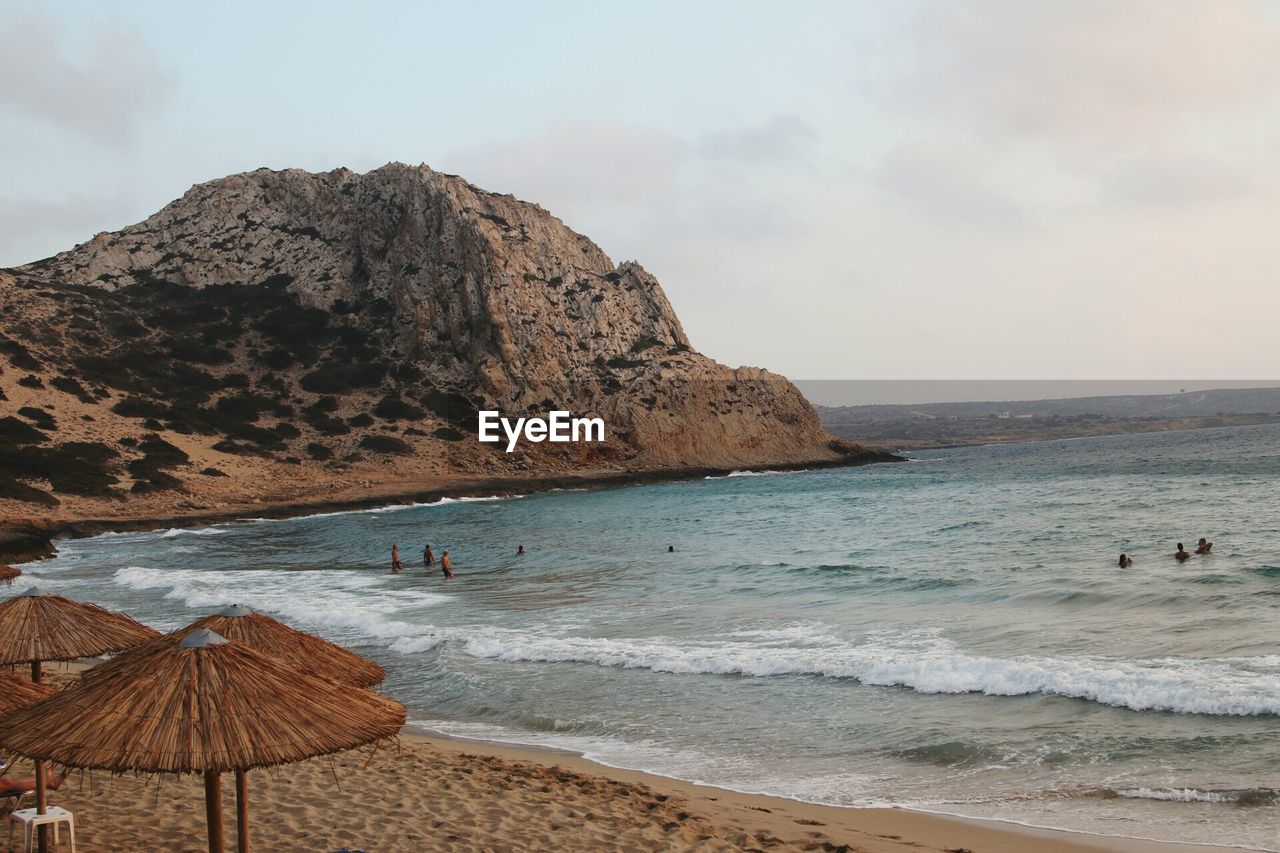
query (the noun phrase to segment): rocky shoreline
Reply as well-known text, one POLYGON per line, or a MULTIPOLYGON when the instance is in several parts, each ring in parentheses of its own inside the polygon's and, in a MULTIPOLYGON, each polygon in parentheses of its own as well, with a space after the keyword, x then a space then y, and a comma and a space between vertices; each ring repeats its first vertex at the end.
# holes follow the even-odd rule
MULTIPOLYGON (((384 490, 368 496, 319 500, 245 504, 235 508, 157 516, 0 520, 0 563, 19 564, 56 556, 55 540, 88 537, 110 532, 141 532, 172 527, 192 528, 243 520, 251 513, 253 518, 280 519, 322 513, 372 509, 397 503, 429 503, 445 498, 508 496, 570 488, 595 489, 723 476, 741 469, 717 467, 692 466, 676 468, 560 475, 540 477, 507 477, 485 478, 445 484, 422 483, 419 487, 384 490)), ((856 466, 905 460, 901 457, 878 450, 858 448, 842 458, 755 466, 763 470, 794 471, 856 466)))

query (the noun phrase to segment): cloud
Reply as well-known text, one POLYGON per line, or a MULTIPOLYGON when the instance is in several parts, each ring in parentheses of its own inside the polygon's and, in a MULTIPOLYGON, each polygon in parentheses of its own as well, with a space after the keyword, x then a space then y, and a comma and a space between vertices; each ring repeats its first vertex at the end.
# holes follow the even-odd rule
POLYGON ((65 32, 60 32, 51 17, 33 13, 9 15, 0 28, 0 107, 91 139, 120 147, 133 141, 144 118, 166 99, 173 86, 172 74, 158 63, 146 44, 130 31, 108 27, 92 33, 84 51, 75 50, 65 32))
POLYGON ((817 133, 808 122, 796 115, 781 115, 757 125, 716 131, 702 135, 698 147, 704 155, 713 159, 736 160, 751 163, 776 163, 789 161, 801 155, 808 146, 817 140, 817 133))
POLYGON ((911 25, 909 58, 879 75, 868 91, 884 105, 948 117, 999 135, 1049 137, 1075 144, 1085 141, 1109 142, 1157 132, 1192 115, 1233 109, 1280 91, 1280 26, 1250 0, 1071 0, 961 0, 931 5, 911 25))
POLYGON ((993 178, 979 154, 968 147, 950 140, 923 139, 896 145, 885 157, 872 175, 874 185, 891 196, 932 213, 968 221, 977 220, 983 224, 1016 225, 1024 223, 1030 216, 1030 212, 1015 195, 1004 190, 993 178))
POLYGON ((668 133, 645 126, 618 122, 588 121, 560 121, 538 134, 476 146, 448 159, 468 166, 462 173, 474 182, 484 184, 495 191, 523 193, 526 187, 537 189, 527 197, 537 200, 559 198, 570 204, 591 199, 622 198, 641 200, 662 194, 671 186, 688 155, 687 145, 668 133))
POLYGON ((1104 201, 1164 208, 1179 208, 1202 205, 1212 205, 1241 199, 1248 196, 1275 190, 1273 176, 1254 171, 1248 174, 1224 158, 1160 145, 1119 160, 1098 175, 1104 201))
POLYGON ((793 115, 689 138, 644 125, 610 121, 558 121, 540 133, 485 144, 450 154, 442 165, 493 191, 508 192, 536 201, 616 254, 621 248, 623 257, 633 257, 650 247, 705 240, 743 242, 776 239, 797 228, 791 209, 771 178, 757 179, 755 173, 763 162, 786 168, 797 164, 807 143, 816 136, 808 124, 793 115))

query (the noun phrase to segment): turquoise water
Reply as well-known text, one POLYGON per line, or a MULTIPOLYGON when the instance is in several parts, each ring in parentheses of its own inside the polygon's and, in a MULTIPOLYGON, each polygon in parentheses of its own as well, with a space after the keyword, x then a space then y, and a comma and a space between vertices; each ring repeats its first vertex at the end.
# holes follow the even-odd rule
POLYGON ((64 543, 59 559, 28 567, 42 587, 122 609, 160 628, 175 628, 224 603, 242 602, 323 634, 383 663, 391 674, 384 689, 407 703, 411 720, 446 732, 576 749, 608 763, 739 788, 832 803, 890 803, 1123 835, 1280 848, 1280 427, 1264 426, 927 452, 908 464, 533 495, 97 538, 64 543), (454 557, 458 578, 447 582, 414 559, 426 542, 454 557), (1176 541, 1214 540, 1214 554, 1179 565, 1170 557, 1176 541), (386 572, 393 541, 411 567, 401 576, 386 572), (1135 556, 1133 569, 1115 566, 1121 550, 1135 556))

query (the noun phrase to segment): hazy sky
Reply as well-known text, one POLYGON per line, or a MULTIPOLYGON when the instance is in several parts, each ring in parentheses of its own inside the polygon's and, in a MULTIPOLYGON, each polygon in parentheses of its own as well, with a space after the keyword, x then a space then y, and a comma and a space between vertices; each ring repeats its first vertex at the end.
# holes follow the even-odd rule
POLYGON ((725 362, 759 365, 804 378, 1257 378, 1276 374, 1280 349, 1280 0, 935 0, 931 2, 620 2, 334 3, 0 2, 0 266, 26 262, 143 218, 198 182, 255 167, 368 170, 393 159, 462 174, 482 187, 539 202, 620 260, 635 258, 660 278, 696 347, 725 362))

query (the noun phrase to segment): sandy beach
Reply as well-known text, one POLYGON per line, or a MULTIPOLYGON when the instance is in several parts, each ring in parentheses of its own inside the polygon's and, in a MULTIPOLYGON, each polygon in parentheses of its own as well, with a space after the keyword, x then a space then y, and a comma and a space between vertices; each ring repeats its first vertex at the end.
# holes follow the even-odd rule
MULTIPOLYGON (((1228 848, 1149 842, 959 819, 901 809, 828 807, 768 796, 745 794, 597 764, 570 753, 451 738, 406 728, 396 743, 249 774, 253 845, 258 850, 473 851, 565 850, 570 851, 736 851, 743 850, 866 851, 872 853, 915 851, 1014 853, 1031 850, 1059 853, 1106 850, 1133 853, 1207 853, 1228 848)), ((77 842, 85 850, 131 850, 202 851, 206 849, 202 783, 198 777, 138 776, 74 773, 49 799, 76 816, 77 842)), ((223 787, 228 842, 235 838, 232 778, 227 774, 223 787)), ((51 665, 50 680, 65 683, 83 666, 51 665)), ((8 772, 15 776, 31 773, 30 763, 18 759, 8 772)), ((16 834, 8 849, 18 850, 16 834)))

